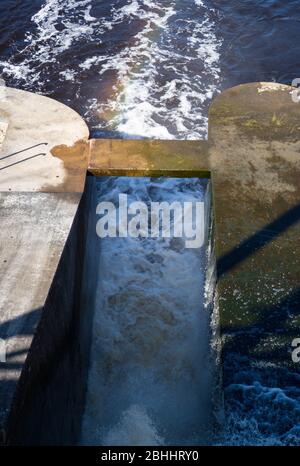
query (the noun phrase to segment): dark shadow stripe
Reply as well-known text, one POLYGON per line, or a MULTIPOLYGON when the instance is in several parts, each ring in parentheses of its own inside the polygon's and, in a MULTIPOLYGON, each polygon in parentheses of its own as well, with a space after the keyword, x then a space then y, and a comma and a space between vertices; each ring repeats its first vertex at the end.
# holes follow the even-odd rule
POLYGON ((21 150, 5 156, 0 158, 0 162, 2 160, 4 160, 15 155, 17 155, 24 152, 40 146, 43 145, 48 145, 48 143, 40 143, 35 145, 21 150))
POLYGON ((18 161, 4 167, 0 168, 0 170, 3 170, 8 168, 26 161, 30 160, 39 156, 46 156, 46 154, 44 153, 40 153, 22 160, 18 161))
POLYGON ((217 276, 220 278, 239 263, 243 261, 272 241, 289 228, 300 220, 300 203, 286 212, 277 219, 241 243, 229 252, 220 258, 217 262, 217 276))

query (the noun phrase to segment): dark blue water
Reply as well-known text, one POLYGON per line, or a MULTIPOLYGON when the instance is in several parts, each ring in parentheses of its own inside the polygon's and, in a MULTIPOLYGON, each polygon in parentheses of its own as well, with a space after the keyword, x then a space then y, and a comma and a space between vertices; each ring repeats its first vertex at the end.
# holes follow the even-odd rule
MULTIPOLYGON (((0 73, 9 85, 51 96, 71 106, 86 119, 94 135, 98 137, 147 137, 173 139, 194 139, 206 137, 207 110, 213 96, 224 88, 248 81, 277 81, 290 84, 293 79, 300 76, 298 45, 300 40, 300 2, 296 0, 179 0, 175 1, 151 0, 43 0, 0 0, 0 73)), ((300 444, 299 433, 300 404, 299 375, 276 370, 271 367, 244 369, 241 361, 232 361, 233 374, 232 383, 226 389, 225 417, 221 429, 210 443, 233 444, 300 444)), ((157 181, 120 180, 112 179, 102 186, 102 195, 113 197, 119 190, 131 192, 140 199, 164 196, 188 195, 202 189, 201 185, 187 180, 157 181)), ((126 266, 129 250, 138 263, 133 264, 122 287, 129 289, 133 278, 138 287, 158 272, 162 259, 166 264, 176 249, 159 244, 148 244, 144 253, 135 243, 125 246, 119 246, 118 258, 126 266), (157 260, 143 264, 145 254, 157 260), (144 267, 143 274, 135 275, 139 268, 144 267)), ((107 438, 114 442, 119 442, 123 431, 144 431, 145 438, 151 438, 154 443, 160 443, 162 436, 141 406, 131 405, 107 438)), ((170 272, 179 289, 184 286, 178 270, 191 263, 191 254, 185 253, 180 266, 170 272)), ((101 285, 103 292, 109 294, 112 281, 124 280, 124 275, 116 273, 117 265, 101 285)), ((132 311, 137 309, 137 302, 121 294, 117 290, 132 311)), ((105 263, 114 253, 109 245, 101 260, 105 263)), ((194 267, 198 267, 202 257, 193 255, 194 267)), ((112 310, 107 303, 107 316, 113 310, 120 310, 115 302, 112 310)), ((113 335, 117 330, 107 325, 108 335, 113 335)), ((155 281, 158 296, 163 292, 155 281)), ((199 293, 201 289, 203 273, 199 278, 199 293)), ((193 282, 189 285, 195 290, 197 285, 193 282)), ((197 297, 191 305, 197 307, 197 297)), ((177 263, 179 257, 174 256, 173 260, 177 263)), ((129 321, 133 315, 128 311, 129 321)), ((170 301, 172 292, 166 299, 170 301)))
POLYGON ((160 137, 187 138, 199 137, 205 132, 207 107, 212 96, 217 90, 247 81, 272 80, 288 83, 300 74, 297 46, 300 39, 300 6, 298 1, 258 0, 227 1, 219 0, 136 1, 66 0, 31 1, 1 0, 0 30, 1 73, 9 84, 50 95, 72 106, 87 118, 91 128, 99 132, 160 137))

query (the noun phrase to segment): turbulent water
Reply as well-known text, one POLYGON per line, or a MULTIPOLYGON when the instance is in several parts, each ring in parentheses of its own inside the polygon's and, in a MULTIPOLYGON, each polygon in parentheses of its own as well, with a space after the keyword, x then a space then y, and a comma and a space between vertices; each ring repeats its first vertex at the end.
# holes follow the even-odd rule
MULTIPOLYGON (((207 137, 207 110, 213 96, 223 88, 247 81, 271 80, 289 83, 300 74, 297 46, 300 38, 300 6, 298 0, 157 0, 42 0, 1 0, 0 5, 0 71, 7 84, 51 96, 71 106, 86 119, 94 137, 194 139, 207 137)), ((101 279, 99 284, 86 412, 83 426, 82 443, 124 444, 216 443, 227 444, 299 444, 299 392, 297 375, 290 375, 290 387, 283 389, 271 375, 262 379, 258 368, 246 373, 237 360, 235 382, 227 388, 226 420, 215 439, 209 425, 210 404, 208 399, 211 364, 207 357, 211 336, 210 317, 204 306, 204 250, 186 250, 179 240, 102 240, 99 256, 101 279)), ((203 199, 205 183, 194 180, 112 179, 99 182, 99 199, 116 200, 118 193, 126 193, 133 199, 146 200, 203 199)))
MULTIPOLYGON (((186 249, 183 238, 158 239, 107 238, 102 240, 100 262, 101 283, 98 289, 97 304, 99 308, 94 320, 94 335, 86 411, 84 420, 82 443, 134 445, 193 444, 206 443, 209 431, 210 399, 211 372, 209 350, 209 315, 204 306, 204 282, 203 265, 205 261, 205 252, 198 249, 186 249)), ((145 201, 178 200, 178 196, 184 201, 203 197, 204 186, 197 180, 191 180, 188 188, 179 180, 170 180, 120 179, 99 184, 100 198, 118 203, 118 191, 128 194, 130 202, 141 199, 145 201)))

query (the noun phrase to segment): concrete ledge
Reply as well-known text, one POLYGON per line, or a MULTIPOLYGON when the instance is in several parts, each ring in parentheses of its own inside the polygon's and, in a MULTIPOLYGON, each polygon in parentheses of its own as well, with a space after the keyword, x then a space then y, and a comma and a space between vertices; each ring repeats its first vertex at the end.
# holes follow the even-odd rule
MULTIPOLYGON (((29 443, 34 431, 36 440, 46 439, 47 422, 44 418, 44 430, 33 422, 30 428, 25 425, 34 411, 42 416, 46 408, 39 405, 45 398, 45 393, 38 395, 39 402, 28 401, 28 388, 36 380, 36 385, 31 391, 38 394, 44 373, 45 354, 50 359, 57 352, 67 326, 71 326, 74 311, 71 298, 65 308, 58 307, 63 303, 62 290, 55 279, 65 260, 63 253, 71 231, 77 231, 73 224, 78 212, 86 177, 88 139, 89 133, 85 122, 71 109, 49 98, 1 86, 0 91, 0 139, 0 216, 1 220, 0 237, 0 338, 5 341, 7 362, 0 362, 0 428, 8 432, 8 441, 22 443, 26 438, 29 443), (42 335, 43 342, 32 360, 28 355, 35 335, 42 335), (51 289, 56 287, 61 297, 54 304, 51 289), (52 315, 56 315, 57 323, 48 315, 50 306, 55 307, 52 315), (18 427, 23 422, 23 440, 18 427), (48 329, 42 330, 45 319, 48 329)), ((73 252, 68 253, 69 266, 76 271, 76 279, 69 273, 65 265, 66 276, 62 280, 69 292, 81 282, 82 272, 77 262, 71 261, 73 252)), ((60 435, 67 441, 72 435, 67 430, 60 435)), ((46 414, 51 418, 50 405, 46 414)), ((63 370, 68 373, 67 362, 63 370)), ((79 255, 80 247, 75 247, 79 255)))
POLYGON ((5 118, 6 130, 4 139, 4 126, 0 127, 0 192, 8 191, 15 192, 82 192, 84 187, 87 163, 87 141, 90 134, 86 124, 78 114, 63 104, 46 97, 19 90, 1 86, 0 101, 0 121, 1 115, 5 118), (71 160, 71 164, 66 163, 66 159, 71 160))
POLYGON ((190 177, 209 178, 210 176, 208 157, 208 145, 206 141, 184 141, 184 150, 182 141, 161 141, 155 140, 151 141, 147 140, 103 140, 91 140, 88 171, 96 176, 159 176, 190 177))

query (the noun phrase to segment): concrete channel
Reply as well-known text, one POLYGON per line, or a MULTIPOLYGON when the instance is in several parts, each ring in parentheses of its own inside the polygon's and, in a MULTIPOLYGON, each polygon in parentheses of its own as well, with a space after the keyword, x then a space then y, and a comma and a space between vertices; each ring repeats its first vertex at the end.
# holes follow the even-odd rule
POLYGON ((214 246, 217 268, 215 303, 219 319, 219 337, 223 384, 229 384, 235 369, 231 363, 237 356, 258 365, 273 363, 275 370, 292 365, 289 349, 298 332, 300 300, 299 293, 300 201, 300 105, 293 102, 290 87, 269 83, 252 83, 229 89, 215 99, 210 108, 208 141, 160 141, 90 140, 87 126, 80 116, 66 106, 45 97, 14 89, 1 87, 0 109, 0 338, 5 342, 6 358, 0 364, 0 422, 3 444, 76 444, 79 440, 85 397, 90 349, 95 290, 98 270, 94 251, 96 197, 95 176, 174 176, 211 178, 212 210, 214 222, 214 246), (274 332, 275 324, 282 332, 274 332))

